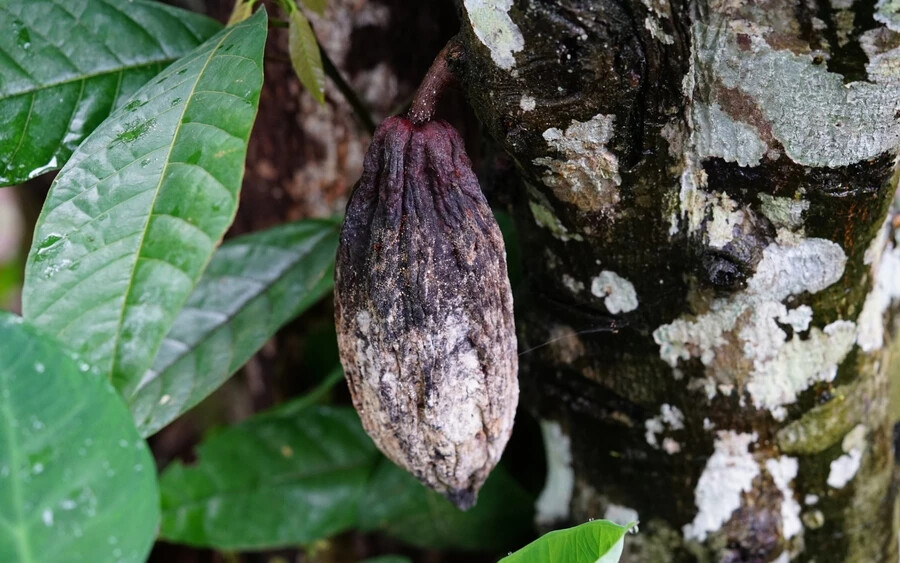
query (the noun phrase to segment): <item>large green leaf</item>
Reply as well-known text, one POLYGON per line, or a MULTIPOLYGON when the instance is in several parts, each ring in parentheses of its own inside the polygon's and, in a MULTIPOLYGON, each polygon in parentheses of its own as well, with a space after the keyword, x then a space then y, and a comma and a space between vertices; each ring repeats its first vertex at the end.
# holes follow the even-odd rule
POLYGON ((443 497, 423 487, 413 476, 402 470, 385 458, 381 458, 368 486, 366 495, 360 504, 358 527, 369 530, 381 530, 408 543, 424 547, 478 550, 504 550, 522 543, 531 527, 534 501, 511 477, 501 465, 494 470, 479 493, 476 506, 463 513, 443 497))
POLYGON ((507 547, 520 541, 531 525, 531 501, 503 470, 497 469, 479 494, 479 504, 464 514, 380 455, 364 432, 354 410, 344 407, 313 406, 308 398, 304 397, 220 432, 199 447, 197 464, 187 467, 178 462, 164 471, 161 481, 163 514, 161 536, 171 541, 225 549, 257 549, 308 543, 353 528, 384 531, 415 544, 468 549, 507 547))
POLYGON ((324 220, 306 220, 288 224, 228 241, 216 253, 164 341, 153 366, 134 393, 127 398, 140 431, 145 435, 151 434, 206 397, 246 362, 281 327, 329 292, 333 284, 333 267, 338 238, 338 223, 324 220))
POLYGON ((197 463, 190 468, 176 463, 165 471, 161 479, 163 518, 161 535, 170 541, 228 549, 255 549, 305 543, 343 531, 354 525, 357 506, 378 453, 351 409, 319 406, 297 410, 285 408, 261 415, 222 431, 199 446, 197 463))
POLYGON ((5 563, 94 562, 106 561, 143 562, 154 539, 160 515, 154 460, 131 422, 130 413, 109 383, 64 351, 57 343, 8 313, 0 313, 0 490, 0 560, 5 563))
POLYGON ((234 216, 243 172, 247 141, 254 120, 262 81, 262 57, 267 29, 265 11, 261 11, 238 25, 224 29, 193 52, 174 63, 113 114, 82 143, 54 182, 39 218, 27 266, 23 296, 24 316, 75 349, 128 396, 152 363, 159 346, 234 216))
POLYGON ((39 174, 62 166, 85 137, 119 106, 168 64, 193 49, 220 29, 220 25, 211 19, 154 1, 140 0, 7 0, 0 2, 0 158, 0 186, 19 183, 39 174))
POLYGON ((500 563, 618 563, 623 550, 625 533, 634 525, 622 526, 606 520, 595 520, 568 529, 558 530, 548 533, 507 557, 501 559, 500 563))

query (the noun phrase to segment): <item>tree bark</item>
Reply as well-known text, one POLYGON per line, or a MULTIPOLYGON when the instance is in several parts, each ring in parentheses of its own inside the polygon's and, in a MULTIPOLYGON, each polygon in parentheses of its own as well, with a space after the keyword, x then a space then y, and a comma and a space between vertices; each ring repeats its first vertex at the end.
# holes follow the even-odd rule
POLYGON ((890 336, 886 328, 894 300, 900 296, 900 253, 895 248, 891 203, 896 190, 896 150, 900 140, 900 17, 869 2, 837 1, 525 0, 460 0, 464 56, 458 66, 465 92, 489 133, 516 162, 519 181, 512 197, 528 286, 518 297, 522 406, 539 415, 550 440, 550 485, 539 503, 539 518, 549 525, 601 517, 640 520, 640 533, 628 541, 627 561, 897 561, 897 517, 889 394, 890 336))

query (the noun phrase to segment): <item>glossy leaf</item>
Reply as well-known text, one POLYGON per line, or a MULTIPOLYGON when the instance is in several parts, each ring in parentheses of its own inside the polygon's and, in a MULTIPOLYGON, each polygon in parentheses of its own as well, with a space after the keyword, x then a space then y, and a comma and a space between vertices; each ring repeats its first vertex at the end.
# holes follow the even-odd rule
POLYGON ((305 543, 343 531, 354 526, 357 506, 378 453, 350 408, 310 407, 296 411, 287 405, 219 432, 198 447, 198 462, 190 468, 175 464, 166 470, 161 479, 163 518, 161 535, 170 541, 228 549, 253 549, 305 543))
POLYGON ((290 15, 289 28, 289 52, 294 70, 303 85, 320 104, 324 104, 324 96, 325 80, 323 66, 319 49, 314 33, 306 17, 298 10, 293 10, 290 15))
POLYGON ((220 29, 218 23, 204 16, 148 0, 10 0, 0 3, 0 158, 0 186, 20 183, 39 174, 62 166, 82 140, 110 114, 167 65, 193 49, 220 29))
POLYGON ((161 479, 163 514, 162 535, 166 540, 221 549, 258 549, 309 543, 352 528, 383 531, 415 544, 466 549, 505 548, 520 542, 530 528, 532 500, 499 468, 480 493, 477 507, 462 513, 439 495, 428 490, 381 455, 364 432, 355 411, 346 407, 313 406, 308 398, 300 398, 214 435, 199 447, 197 464, 187 467, 177 463, 166 470, 161 479))
POLYGON ((67 343, 110 379, 128 397, 151 364, 161 343, 234 216, 243 172, 247 141, 255 117, 262 79, 262 55, 267 30, 265 10, 259 10, 251 19, 224 30, 162 72, 100 126, 81 145, 55 180, 38 221, 26 270, 23 303, 25 317, 67 343))
POLYGON ((634 525, 622 526, 606 520, 595 520, 571 528, 549 532, 516 552, 502 559, 500 563, 615 563, 619 561, 623 550, 625 533, 634 525))
POLYGON ((368 530, 381 530, 410 544, 437 549, 451 548, 473 550, 507 550, 523 543, 532 524, 533 500, 509 475, 501 465, 494 469, 478 496, 478 502, 472 509, 462 512, 443 497, 422 486, 415 478, 383 457, 371 478, 365 497, 360 505, 358 527, 368 530))
POLYGON ((76 360, 57 343, 11 314, 0 313, 0 490, 0 561, 13 563, 76 562, 92 563, 102 561, 143 562, 153 543, 160 515, 154 462, 147 447, 131 423, 130 413, 109 383, 76 360))
POLYGON ((333 267, 337 244, 339 225, 333 221, 307 219, 230 240, 219 248, 162 344, 152 369, 147 373, 136 391, 127 398, 139 429, 145 435, 151 434, 206 397, 244 364, 284 325, 328 293, 333 285, 333 267))

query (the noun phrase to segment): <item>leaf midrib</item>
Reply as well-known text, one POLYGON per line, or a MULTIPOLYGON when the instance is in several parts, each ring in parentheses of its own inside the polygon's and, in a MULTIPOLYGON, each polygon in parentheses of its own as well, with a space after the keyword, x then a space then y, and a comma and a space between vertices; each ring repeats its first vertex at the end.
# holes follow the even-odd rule
POLYGON ((118 318, 116 330, 113 335, 113 347, 108 376, 114 380, 121 339, 122 326, 124 319, 129 297, 133 288, 134 278, 141 255, 149 225, 159 195, 171 163, 172 151, 179 137, 185 114, 192 100, 195 91, 209 64, 223 44, 240 26, 234 26, 227 31, 210 51, 202 67, 198 73, 189 93, 185 98, 183 108, 170 143, 158 184, 157 184, 141 234, 140 240, 136 248, 135 260, 132 265, 118 318))

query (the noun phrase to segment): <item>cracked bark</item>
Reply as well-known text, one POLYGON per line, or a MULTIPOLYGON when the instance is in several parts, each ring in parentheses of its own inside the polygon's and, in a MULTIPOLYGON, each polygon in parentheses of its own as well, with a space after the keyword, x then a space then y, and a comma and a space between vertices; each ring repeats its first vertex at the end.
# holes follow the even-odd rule
POLYGON ((521 356, 522 405, 543 419, 557 421, 570 437, 575 484, 567 507, 572 523, 632 509, 640 515, 641 533, 628 541, 628 561, 885 561, 897 559, 897 517, 889 397, 890 336, 882 332, 898 289, 891 203, 895 193, 900 97, 900 36, 882 23, 898 28, 870 2, 714 2, 583 0, 516 0, 487 16, 477 0, 459 2, 464 55, 457 68, 465 91, 485 129, 516 162, 519 182, 512 197, 528 285, 517 303, 520 350, 551 342, 521 356))

